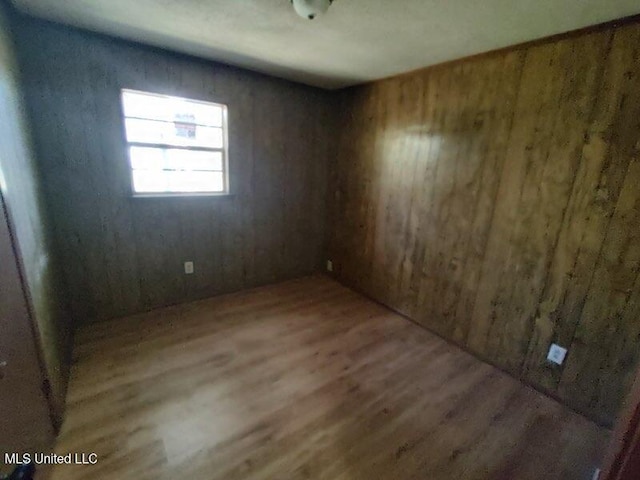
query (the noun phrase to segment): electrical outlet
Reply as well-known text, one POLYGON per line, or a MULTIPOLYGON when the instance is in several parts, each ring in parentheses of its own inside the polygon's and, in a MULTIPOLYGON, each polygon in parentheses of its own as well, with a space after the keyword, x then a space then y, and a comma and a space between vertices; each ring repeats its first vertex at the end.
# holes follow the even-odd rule
POLYGON ((331 260, 327 260, 326 268, 328 272, 333 272, 333 262, 331 260))
POLYGON ((185 274, 193 274, 194 272, 194 264, 192 261, 188 261, 184 263, 184 270, 185 274))
POLYGON ((562 365, 565 359, 568 350, 556 344, 552 344, 550 348, 547 356, 547 360, 558 365, 562 365))

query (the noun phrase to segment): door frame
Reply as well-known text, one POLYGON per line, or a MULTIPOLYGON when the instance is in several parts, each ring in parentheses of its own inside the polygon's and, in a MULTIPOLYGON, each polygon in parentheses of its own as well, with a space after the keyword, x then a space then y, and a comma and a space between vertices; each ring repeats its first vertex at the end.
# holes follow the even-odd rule
POLYGON ((615 428, 604 463, 604 467, 600 476, 600 480, 636 480, 640 478, 640 368, 638 368, 632 388, 615 428))
POLYGON ((24 273, 21 254, 16 241, 14 227, 12 222, 10 209, 5 199, 5 195, 0 188, 0 222, 5 222, 9 235, 9 241, 11 245, 19 279, 20 287, 25 303, 26 313, 29 323, 30 330, 33 337, 39 369, 41 373, 42 381, 42 390, 47 403, 49 413, 49 417, 53 428, 54 434, 58 433, 61 427, 62 420, 60 412, 57 411, 49 383, 49 377, 42 348, 42 342, 40 329, 35 320, 31 297, 28 290, 24 273))

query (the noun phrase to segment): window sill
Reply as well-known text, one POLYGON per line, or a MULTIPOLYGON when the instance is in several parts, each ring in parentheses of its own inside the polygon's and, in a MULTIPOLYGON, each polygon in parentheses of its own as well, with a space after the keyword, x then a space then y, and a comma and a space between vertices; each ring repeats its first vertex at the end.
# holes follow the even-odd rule
POLYGON ((235 197, 235 194, 229 193, 151 193, 147 194, 132 194, 130 198, 137 199, 165 198, 200 198, 204 197, 213 198, 230 198, 235 197))

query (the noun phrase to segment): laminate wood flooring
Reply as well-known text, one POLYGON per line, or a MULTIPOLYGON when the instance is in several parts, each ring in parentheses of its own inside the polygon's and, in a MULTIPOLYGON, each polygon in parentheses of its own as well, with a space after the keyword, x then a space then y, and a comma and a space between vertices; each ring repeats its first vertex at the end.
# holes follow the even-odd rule
POLYGON ((98 464, 87 466, 55 466, 52 480, 167 480, 172 479, 219 480, 293 480, 452 479, 463 480, 590 479, 608 436, 608 431, 378 304, 324 276, 316 276, 85 326, 77 333, 66 417, 55 452, 98 453, 98 464))

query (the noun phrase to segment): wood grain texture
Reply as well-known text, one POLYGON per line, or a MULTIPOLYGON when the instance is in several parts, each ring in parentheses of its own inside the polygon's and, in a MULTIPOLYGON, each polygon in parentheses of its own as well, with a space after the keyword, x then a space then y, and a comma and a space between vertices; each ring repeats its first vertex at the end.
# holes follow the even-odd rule
POLYGON ((138 312, 157 307, 308 274, 316 271, 324 259, 327 145, 331 100, 326 92, 191 58, 23 18, 17 29, 27 96, 49 204, 55 219, 56 237, 70 290, 74 314, 80 323, 138 312), (131 198, 129 172, 119 94, 121 87, 223 103, 229 106, 230 197, 154 198, 131 198), (195 275, 184 276, 183 261, 195 261, 195 275))
POLYGON ((100 461, 94 466, 56 466, 51 480, 96 479, 275 479, 355 480, 386 479, 551 479, 566 480, 590 478, 608 434, 606 430, 383 307, 325 277, 315 276, 129 317, 82 326, 76 337, 67 417, 55 451, 61 453, 72 451, 97 452, 100 461))
POLYGON ((541 389, 556 394, 568 404, 602 422, 611 423, 627 390, 640 354, 639 289, 640 163, 640 26, 636 23, 433 68, 341 92, 340 142, 332 173, 330 254, 338 278, 541 389), (546 363, 546 353, 552 341, 570 348, 564 369, 546 363))
MULTIPOLYGON (((55 257, 49 212, 44 197, 40 173, 33 150, 29 124, 22 95, 20 74, 15 55, 14 39, 11 34, 11 21, 12 16, 4 4, 0 3, 0 185, 5 201, 9 224, 16 248, 20 273, 24 281, 28 312, 34 324, 44 375, 39 381, 45 381, 56 422, 61 422, 67 383, 71 351, 71 321, 68 309, 68 300, 60 269, 55 257)), ((14 321, 9 317, 0 319, 5 322, 14 321)), ((5 352, 0 351, 0 360, 4 359, 5 352)))

